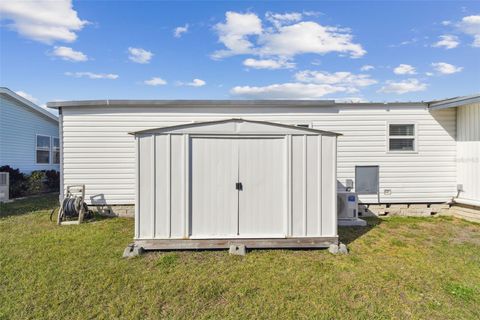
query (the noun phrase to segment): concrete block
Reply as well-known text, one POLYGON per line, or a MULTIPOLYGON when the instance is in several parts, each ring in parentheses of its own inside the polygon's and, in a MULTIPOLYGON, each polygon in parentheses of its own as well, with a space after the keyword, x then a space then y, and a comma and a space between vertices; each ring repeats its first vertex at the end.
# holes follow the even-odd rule
POLYGON ((328 249, 328 251, 332 254, 348 254, 348 249, 346 245, 342 243, 338 244, 340 245, 335 244, 331 244, 328 249))
POLYGON ((410 208, 403 210, 402 209, 401 215, 407 216, 420 217, 424 217, 431 216, 432 211, 431 210, 430 208, 426 208, 426 207, 422 209, 420 208, 414 209, 410 208))
POLYGON ((443 204, 432 204, 430 207, 433 209, 449 209, 450 207, 450 205, 446 203, 441 203, 443 204))
POLYGON ((339 252, 339 245, 335 244, 331 244, 328 249, 328 251, 332 254, 338 254, 339 252))
POLYGON ((408 205, 406 204, 390 204, 389 208, 387 209, 404 209, 408 208, 408 205))
POLYGON ((339 254, 348 254, 348 249, 346 245, 342 243, 340 243, 338 251, 339 254))
POLYGON ((428 207, 427 204, 411 204, 410 203, 409 208, 414 209, 426 209, 428 207))
POLYGON ((239 244, 233 244, 235 245, 230 245, 229 250, 229 254, 233 255, 237 255, 244 256, 246 255, 246 249, 245 245, 239 244))
POLYGON ((386 214, 391 215, 399 215, 401 213, 402 209, 403 208, 393 207, 395 208, 390 207, 385 210, 386 214))
POLYGON ((145 253, 145 251, 143 247, 139 247, 133 244, 132 244, 128 246, 124 250, 122 258, 132 258, 141 255, 145 253))
POLYGON ((430 207, 433 213, 442 213, 446 212, 450 209, 450 205, 445 203, 443 204, 432 204, 430 207))

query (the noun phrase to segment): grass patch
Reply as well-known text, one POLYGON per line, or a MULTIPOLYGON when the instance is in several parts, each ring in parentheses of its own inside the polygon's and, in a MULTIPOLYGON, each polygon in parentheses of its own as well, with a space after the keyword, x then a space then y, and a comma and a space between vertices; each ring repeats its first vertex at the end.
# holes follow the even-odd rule
POLYGON ((473 300, 476 293, 474 288, 469 287, 458 283, 448 283, 445 287, 445 291, 454 297, 461 300, 465 302, 471 301, 473 300))
POLYGON ((174 253, 169 253, 171 254, 166 254, 160 257, 157 262, 157 266, 162 269, 164 270, 168 270, 175 267, 175 265, 177 265, 179 258, 178 254, 174 253))
POLYGON ((411 218, 395 217, 380 219, 368 219, 368 228, 340 228, 340 238, 350 247, 350 255, 333 256, 325 250, 253 250, 244 257, 230 256, 224 251, 156 252, 128 260, 120 258, 124 249, 133 239, 133 219, 102 219, 76 226, 57 226, 49 220, 50 210, 57 204, 57 195, 46 195, 0 206, 0 319, 92 319, 157 319, 161 318, 192 319, 272 318, 277 319, 305 318, 326 319, 419 319, 469 319, 480 318, 480 240, 480 225, 449 218, 411 218))

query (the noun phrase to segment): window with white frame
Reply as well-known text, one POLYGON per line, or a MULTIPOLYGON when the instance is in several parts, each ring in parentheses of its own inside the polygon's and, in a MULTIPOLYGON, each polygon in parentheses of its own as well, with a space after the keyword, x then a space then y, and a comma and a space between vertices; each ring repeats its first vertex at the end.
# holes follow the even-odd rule
POLYGON ((38 135, 36 137, 36 163, 39 164, 49 164, 50 162, 50 155, 51 145, 50 136, 38 135))
POLYGON ((59 164, 60 162, 60 145, 59 138, 53 137, 52 140, 52 163, 55 164, 59 164))
POLYGON ((388 150, 392 152, 409 152, 416 151, 416 131, 415 124, 398 124, 390 123, 388 129, 388 141, 389 145, 388 150))

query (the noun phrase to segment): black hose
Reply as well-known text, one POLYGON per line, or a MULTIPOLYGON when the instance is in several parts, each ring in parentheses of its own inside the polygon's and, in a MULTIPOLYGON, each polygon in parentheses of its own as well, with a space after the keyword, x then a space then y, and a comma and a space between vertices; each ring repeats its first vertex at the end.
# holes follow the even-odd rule
POLYGON ((57 208, 53 208, 50 214, 50 221, 54 221, 52 219, 54 213, 56 209, 57 208))

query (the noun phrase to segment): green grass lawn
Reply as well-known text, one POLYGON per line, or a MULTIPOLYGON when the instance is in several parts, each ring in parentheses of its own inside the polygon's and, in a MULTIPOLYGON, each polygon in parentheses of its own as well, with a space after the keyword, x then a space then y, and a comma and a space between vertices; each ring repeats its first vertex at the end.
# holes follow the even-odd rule
POLYGON ((370 220, 368 229, 340 229, 340 235, 351 251, 349 255, 331 255, 325 250, 258 250, 250 252, 244 257, 228 255, 226 251, 150 253, 130 260, 120 258, 124 249, 132 240, 133 219, 103 219, 77 226, 57 226, 49 220, 49 212, 56 204, 57 195, 49 195, 0 206, 0 319, 92 319, 201 318, 238 319, 261 318, 372 319, 398 318, 427 319, 480 319, 480 225, 450 218, 395 218, 370 220))

